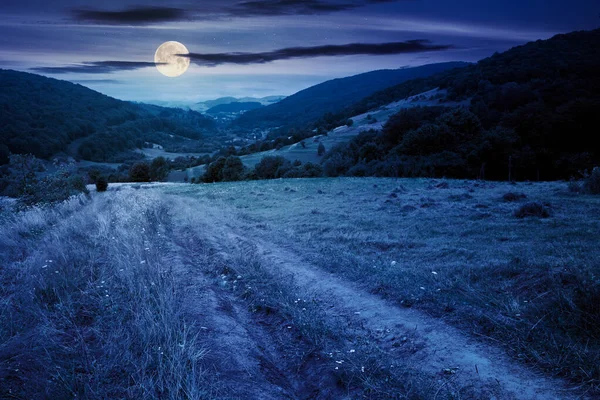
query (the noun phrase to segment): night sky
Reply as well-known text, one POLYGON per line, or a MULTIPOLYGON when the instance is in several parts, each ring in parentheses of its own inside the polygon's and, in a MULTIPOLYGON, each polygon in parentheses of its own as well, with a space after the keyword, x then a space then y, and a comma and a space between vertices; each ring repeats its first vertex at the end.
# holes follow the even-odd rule
POLYGON ((0 67, 32 72, 80 83, 91 88, 120 99, 143 101, 199 101, 225 96, 250 96, 287 95, 328 79, 379 69, 420 65, 453 60, 474 61, 529 41, 548 38, 557 33, 599 27, 600 6, 596 0, 505 0, 499 3, 476 0, 339 0, 248 0, 244 1, 212 0, 199 1, 115 0, 94 1, 84 0, 2 0, 0 7, 0 67), (153 63, 154 52, 161 43, 171 40, 182 42, 190 50, 191 66, 185 74, 175 79, 160 75, 153 63))

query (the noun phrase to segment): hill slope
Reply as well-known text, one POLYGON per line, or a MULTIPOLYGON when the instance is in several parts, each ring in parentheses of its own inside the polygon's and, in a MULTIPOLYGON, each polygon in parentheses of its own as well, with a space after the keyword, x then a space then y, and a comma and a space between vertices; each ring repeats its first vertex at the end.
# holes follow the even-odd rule
POLYGON ((567 178, 578 175, 580 170, 590 168, 600 163, 600 151, 594 143, 600 123, 600 74, 600 29, 559 35, 547 40, 532 42, 482 60, 474 65, 403 83, 373 94, 327 120, 323 119, 315 125, 329 128, 339 125, 349 117, 436 87, 447 92, 446 100, 463 100, 471 103, 467 110, 446 112, 406 111, 392 118, 380 134, 361 138, 329 155, 330 168, 324 169, 334 175, 345 174, 476 177, 480 175, 495 179, 506 179, 510 168, 512 179, 525 180, 567 178), (377 149, 377 154, 365 158, 359 154, 371 153, 370 148, 377 149))
POLYGON ((3 129, 0 133, 1 144, 13 153, 31 153, 42 158, 47 158, 59 152, 66 151, 69 145, 78 139, 78 155, 85 159, 97 161, 109 161, 121 152, 143 145, 144 141, 151 141, 168 147, 189 139, 196 140, 215 129, 214 121, 196 112, 120 101, 77 84, 28 73, 0 69, 0 125, 3 129))
POLYGON ((234 121, 234 126, 246 128, 287 126, 304 126, 327 113, 336 113, 365 97, 377 91, 408 80, 431 75, 446 70, 464 66, 469 64, 457 62, 444 63, 427 65, 419 67, 393 70, 381 70, 369 72, 349 77, 330 80, 303 90, 282 100, 275 104, 259 109, 247 112, 234 121))

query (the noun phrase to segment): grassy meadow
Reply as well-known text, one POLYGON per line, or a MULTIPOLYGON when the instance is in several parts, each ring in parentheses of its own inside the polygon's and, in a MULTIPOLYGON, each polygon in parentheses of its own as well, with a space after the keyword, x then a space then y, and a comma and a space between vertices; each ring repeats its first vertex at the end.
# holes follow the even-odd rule
POLYGON ((228 398, 339 398, 482 399, 590 397, 600 394, 600 197, 570 193, 565 182, 517 183, 420 179, 343 178, 339 179, 298 179, 210 184, 111 184, 107 192, 78 197, 52 207, 31 208, 17 213, 1 208, 0 257, 0 398, 98 398, 199 399, 228 398), (474 382, 451 366, 438 370, 425 367, 432 356, 415 331, 392 336, 368 324, 376 321, 365 314, 360 321, 333 297, 340 293, 356 297, 357 308, 364 300, 393 312, 414 311, 426 326, 448 326, 449 337, 456 335, 506 354, 509 364, 531 370, 557 384, 553 397, 529 397, 506 384, 504 377, 474 382), (535 201, 546 217, 519 217, 517 211, 535 201), (311 285, 308 275, 320 281, 311 285))

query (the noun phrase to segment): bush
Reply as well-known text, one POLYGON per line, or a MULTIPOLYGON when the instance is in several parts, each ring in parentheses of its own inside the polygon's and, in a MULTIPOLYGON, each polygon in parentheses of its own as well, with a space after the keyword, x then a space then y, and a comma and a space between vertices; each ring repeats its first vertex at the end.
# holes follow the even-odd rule
POLYGON ((203 181, 207 183, 218 182, 222 180, 222 171, 225 166, 227 159, 224 157, 219 157, 218 159, 208 165, 205 173, 203 176, 203 181))
POLYGON ((129 177, 130 181, 135 182, 148 182, 151 180, 150 171, 150 165, 146 162, 137 162, 130 168, 129 173, 129 177))
POLYGON ((221 177, 223 181, 237 181, 242 180, 243 176, 244 176, 245 168, 240 158, 236 156, 229 156, 226 160, 221 172, 221 177))
POLYGON ((595 167, 590 174, 586 176, 583 186, 585 192, 592 194, 600 194, 600 167, 595 167))
POLYGON ((255 172, 258 179, 272 179, 281 177, 292 168, 292 164, 288 160, 281 156, 267 156, 262 158, 260 162, 255 166, 255 172))
POLYGON ((166 178, 169 172, 169 164, 164 157, 157 157, 152 160, 150 167, 150 179, 154 181, 161 181, 166 178))
POLYGON ((105 176, 98 176, 95 183, 97 192, 103 192, 107 191, 108 186, 108 182, 105 176))
POLYGON ((534 217, 545 218, 550 217, 551 213, 549 208, 545 205, 537 202, 532 202, 522 205, 515 213, 516 218, 534 217))

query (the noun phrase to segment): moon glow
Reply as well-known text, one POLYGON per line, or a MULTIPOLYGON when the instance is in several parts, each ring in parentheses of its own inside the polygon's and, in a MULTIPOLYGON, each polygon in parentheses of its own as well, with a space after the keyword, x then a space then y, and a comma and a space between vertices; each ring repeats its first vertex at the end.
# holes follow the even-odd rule
POLYGON ((187 57, 176 56, 178 54, 189 54, 188 49, 181 43, 174 41, 168 41, 159 46, 155 54, 154 61, 159 72, 168 77, 176 77, 181 75, 187 71, 191 60, 187 57))

